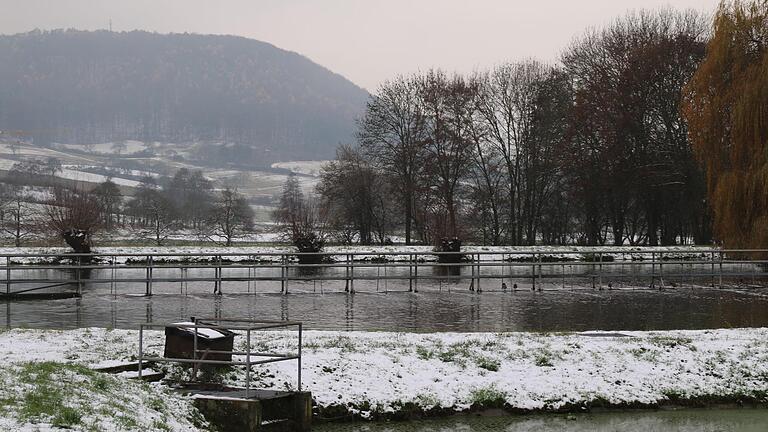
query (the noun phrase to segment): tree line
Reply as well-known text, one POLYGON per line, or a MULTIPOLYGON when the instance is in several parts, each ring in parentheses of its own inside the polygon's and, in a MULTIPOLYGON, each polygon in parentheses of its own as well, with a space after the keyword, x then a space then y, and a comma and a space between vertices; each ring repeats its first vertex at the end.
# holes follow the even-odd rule
POLYGON ((79 187, 65 187, 55 182, 43 189, 27 186, 30 177, 40 178, 39 165, 19 161, 10 171, 0 189, 0 229, 17 247, 34 237, 61 236, 76 252, 89 252, 92 237, 99 233, 127 231, 136 238, 162 245, 173 235, 181 232, 190 233, 199 239, 216 242, 229 246, 237 239, 253 230, 254 212, 243 195, 234 187, 228 186, 218 190, 198 170, 179 169, 171 179, 159 183, 149 176, 143 180, 131 197, 124 196, 119 186, 109 179, 91 188, 79 187), (29 166, 39 167, 30 171, 29 166))
POLYGON ((687 122, 680 112, 684 89, 704 58, 709 35, 705 19, 697 13, 664 9, 628 14, 603 28, 586 31, 565 49, 558 64, 548 64, 535 60, 507 63, 468 75, 452 74, 437 70, 399 76, 381 85, 370 98, 358 127, 357 144, 340 146, 336 160, 324 167, 317 191, 328 224, 348 240, 367 244, 384 242, 395 233, 404 233, 406 243, 418 242, 439 245, 442 239, 458 239, 493 245, 571 244, 664 245, 691 243, 705 244, 711 242, 711 219, 704 175, 691 149, 687 122))

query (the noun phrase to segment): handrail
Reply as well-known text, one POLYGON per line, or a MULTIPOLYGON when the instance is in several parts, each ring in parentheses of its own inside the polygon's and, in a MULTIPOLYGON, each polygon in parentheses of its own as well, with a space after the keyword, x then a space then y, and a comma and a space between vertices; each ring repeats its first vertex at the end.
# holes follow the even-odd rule
MULTIPOLYGON (((768 253, 768 249, 725 249, 702 247, 694 247, 682 249, 659 247, 644 247, 640 248, 629 246, 621 248, 607 248, 596 246, 580 246, 578 250, 568 249, 518 249, 514 245, 494 250, 487 250, 488 247, 466 248, 459 252, 451 252, 427 250, 422 251, 416 250, 389 251, 365 250, 360 251, 342 250, 329 250, 321 252, 299 252, 294 250, 276 251, 268 251, 258 250, 250 251, 245 248, 241 251, 223 252, 158 252, 154 251, 138 252, 126 252, 96 251, 89 253, 52 252, 36 253, 0 253, 1 258, 29 258, 40 257, 49 258, 128 257, 227 257, 238 256, 258 257, 265 256, 271 257, 294 256, 337 256, 341 255, 360 256, 407 256, 414 255, 437 256, 490 255, 565 255, 610 254, 673 254, 768 253)), ((429 248, 429 246, 414 246, 421 248, 429 248)))
POLYGON ((635 275, 612 271, 629 266, 650 269, 650 275, 641 271, 643 277, 650 277, 652 287, 658 279, 663 286, 665 277, 718 278, 719 286, 723 285, 723 277, 765 277, 768 258, 726 257, 728 253, 742 253, 746 251, 768 255, 768 250, 758 249, 668 248, 662 247, 640 248, 521 249, 507 247, 491 250, 465 250, 461 252, 444 252, 407 250, 374 252, 370 250, 333 250, 311 253, 264 251, 241 251, 226 253, 195 252, 185 253, 136 252, 122 253, 107 251, 88 254, 6 254, 6 260, 0 260, 0 273, 5 270, 5 293, 0 293, 0 297, 13 298, 21 294, 67 284, 76 285, 78 296, 86 284, 110 284, 110 294, 117 294, 116 283, 143 284, 146 297, 153 295, 153 284, 163 283, 214 282, 214 294, 220 294, 223 282, 247 282, 250 293, 250 282, 265 281, 280 282, 280 292, 287 294, 290 281, 342 281, 346 292, 355 292, 354 280, 389 280, 408 281, 408 290, 417 292, 420 280, 445 281, 471 280, 470 289, 474 289, 475 281, 480 292, 480 280, 530 278, 533 288, 542 289, 538 281, 557 278, 594 278, 593 286, 603 287, 604 278, 618 278, 635 275), (287 258, 306 255, 328 257, 330 261, 305 263, 287 258), (31 260, 19 263, 19 257, 56 257, 56 262, 31 260), (305 273, 301 270, 343 269, 336 274, 305 273), (40 287, 11 291, 11 285, 48 284, 40 287), (441 262, 440 256, 467 257, 459 262, 441 262), (39 270, 47 272, 34 278, 23 274, 27 270, 39 270), (471 267, 471 275, 466 272, 437 272, 443 269, 457 269, 471 267), (215 270, 213 277, 202 271, 189 274, 188 269, 215 270), (699 267, 694 273, 684 271, 684 266, 706 266, 706 270, 699 267), (405 275, 386 271, 391 268, 407 269, 405 275), (752 272, 744 272, 743 265, 753 265, 752 272), (429 267, 435 271, 419 271, 419 267, 429 267), (279 256, 279 260, 256 259, 279 256), (179 275, 168 272, 176 269, 181 270, 179 275), (164 271, 157 275, 152 275, 155 269, 164 271), (236 270, 247 270, 247 277, 236 270), (108 273, 90 274, 91 270, 108 273), (130 271, 142 271, 142 276, 130 271), (118 257, 139 258, 123 260, 118 257), (188 260, 175 260, 178 256, 188 260), (48 271, 71 273, 48 273, 48 271))

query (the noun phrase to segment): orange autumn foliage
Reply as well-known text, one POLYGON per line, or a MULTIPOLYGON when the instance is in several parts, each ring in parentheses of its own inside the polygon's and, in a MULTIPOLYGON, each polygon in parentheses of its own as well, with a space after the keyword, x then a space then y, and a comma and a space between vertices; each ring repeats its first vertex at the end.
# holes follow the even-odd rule
POLYGON ((689 134, 694 152, 706 171, 709 204, 713 213, 713 227, 715 238, 728 248, 768 248, 768 0, 751 0, 747 2, 736 0, 732 3, 721 3, 714 19, 714 32, 707 48, 706 57, 685 89, 682 109, 689 126, 689 134))

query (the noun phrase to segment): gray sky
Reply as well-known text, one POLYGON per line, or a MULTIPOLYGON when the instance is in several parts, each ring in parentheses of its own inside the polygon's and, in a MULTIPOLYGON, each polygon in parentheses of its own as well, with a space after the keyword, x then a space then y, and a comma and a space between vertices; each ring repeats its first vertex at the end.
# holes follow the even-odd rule
POLYGON ((600 26, 629 10, 670 6, 681 9, 691 8, 711 13, 720 0, 356 0, 0 0, 0 32, 7 34, 24 32, 37 28, 45 30, 58 28, 107 29, 111 18, 114 31, 138 29, 161 32, 189 32, 209 34, 233 34, 269 42, 281 48, 297 52, 371 90, 384 80, 399 74, 438 67, 451 71, 469 72, 505 61, 535 57, 546 61, 554 60, 571 39, 591 26, 600 26))

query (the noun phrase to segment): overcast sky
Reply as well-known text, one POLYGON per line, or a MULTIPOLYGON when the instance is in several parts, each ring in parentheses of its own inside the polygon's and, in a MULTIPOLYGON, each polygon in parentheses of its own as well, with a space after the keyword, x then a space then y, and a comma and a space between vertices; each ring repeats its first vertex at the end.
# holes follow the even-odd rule
POLYGON ((189 32, 209 34, 233 34, 269 42, 281 48, 301 53, 369 90, 374 90, 379 83, 398 74, 438 67, 451 71, 469 72, 505 61, 534 57, 552 62, 572 38, 591 26, 600 26, 630 10, 670 6, 681 9, 691 8, 711 13, 720 0, 376 0, 0 0, 0 33, 13 34, 38 28, 44 30, 62 28, 107 29, 111 18, 113 31, 124 31, 137 29, 160 32, 189 32))

